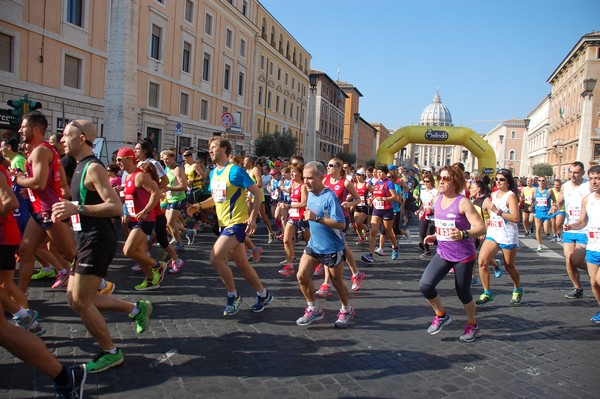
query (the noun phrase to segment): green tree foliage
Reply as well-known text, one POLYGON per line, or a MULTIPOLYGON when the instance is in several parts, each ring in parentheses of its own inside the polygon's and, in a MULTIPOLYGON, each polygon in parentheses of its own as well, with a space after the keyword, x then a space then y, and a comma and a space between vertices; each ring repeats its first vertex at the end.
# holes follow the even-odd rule
POLYGON ((554 174, 553 168, 550 164, 546 163, 541 163, 533 166, 533 174, 537 176, 553 176, 554 174))
POLYGON ((263 133, 258 137, 254 144, 254 151, 256 156, 274 158, 288 158, 293 155, 297 154, 298 149, 297 145, 298 141, 296 137, 287 132, 282 133, 280 132, 274 132, 273 134, 263 133))
POLYGON ((345 163, 356 166, 355 164, 356 160, 357 159, 356 154, 347 152, 340 152, 335 155, 335 157, 340 159, 345 163))

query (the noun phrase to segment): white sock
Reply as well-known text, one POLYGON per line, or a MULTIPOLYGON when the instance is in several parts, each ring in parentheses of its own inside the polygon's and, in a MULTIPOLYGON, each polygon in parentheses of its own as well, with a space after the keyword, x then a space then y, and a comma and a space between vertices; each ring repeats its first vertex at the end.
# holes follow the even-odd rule
POLYGON ((106 280, 104 279, 102 279, 99 286, 99 290, 101 290, 105 288, 106 288, 106 280))
POLYGON ((134 310, 133 308, 132 312, 128 315, 133 318, 133 317, 137 316, 140 312, 139 308, 138 308, 137 304, 138 303, 134 304, 134 310))
POLYGON ((238 295, 237 290, 233 290, 235 291, 228 292, 227 295, 229 297, 238 297, 238 295))
POLYGON ((318 309, 317 304, 314 302, 307 302, 308 309, 313 311, 317 311, 318 309))
POLYGON ((260 291, 256 293, 262 298, 266 297, 267 295, 267 290, 264 288, 260 291))

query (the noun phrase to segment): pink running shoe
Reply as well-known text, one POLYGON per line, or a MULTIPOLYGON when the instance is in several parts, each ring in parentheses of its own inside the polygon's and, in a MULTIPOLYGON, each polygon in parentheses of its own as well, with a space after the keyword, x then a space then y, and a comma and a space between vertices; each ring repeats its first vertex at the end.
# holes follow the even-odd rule
POLYGON ((55 281, 52 285, 51 288, 56 289, 63 287, 67 282, 69 278, 69 273, 67 270, 65 273, 58 272, 56 275, 55 281))
POLYGON ((169 273, 174 274, 178 273, 183 266, 184 266, 184 262, 183 260, 178 258, 176 261, 171 261, 169 264, 169 273))
POLYGON ((289 276, 294 274, 294 267, 293 265, 288 263, 283 268, 279 270, 279 274, 283 276, 289 276))
POLYGON ((322 264, 318 264, 317 269, 316 267, 314 274, 313 272, 313 277, 319 277, 323 275, 324 273, 324 268, 322 264))
POLYGON ((319 290, 317 290, 315 294, 320 297, 324 297, 323 298, 331 296, 331 288, 328 284, 324 283, 320 286, 319 290))

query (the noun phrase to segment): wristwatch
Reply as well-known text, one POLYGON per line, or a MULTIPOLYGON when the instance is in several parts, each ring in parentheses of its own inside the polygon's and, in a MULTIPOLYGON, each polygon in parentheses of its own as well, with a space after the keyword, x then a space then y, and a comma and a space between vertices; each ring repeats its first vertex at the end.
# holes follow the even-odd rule
POLYGON ((463 240, 468 239, 470 236, 468 232, 469 231, 464 230, 466 231, 461 232, 463 233, 463 240))
POLYGON ((321 222, 323 218, 321 216, 317 216, 315 220, 317 223, 321 223, 321 222))
POLYGON ((84 209, 84 205, 79 205, 77 211, 77 212, 79 215, 83 215, 84 209))

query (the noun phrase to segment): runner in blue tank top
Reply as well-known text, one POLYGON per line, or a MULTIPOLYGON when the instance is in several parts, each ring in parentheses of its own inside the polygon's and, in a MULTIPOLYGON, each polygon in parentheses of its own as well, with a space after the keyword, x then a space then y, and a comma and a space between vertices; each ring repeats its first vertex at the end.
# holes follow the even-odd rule
POLYGON ((538 180, 540 186, 536 188, 533 201, 535 225, 536 225, 536 237, 538 245, 537 252, 542 252, 542 226, 545 235, 549 235, 549 231, 551 215, 550 209, 556 201, 553 191, 548 188, 546 176, 541 176, 538 180))

